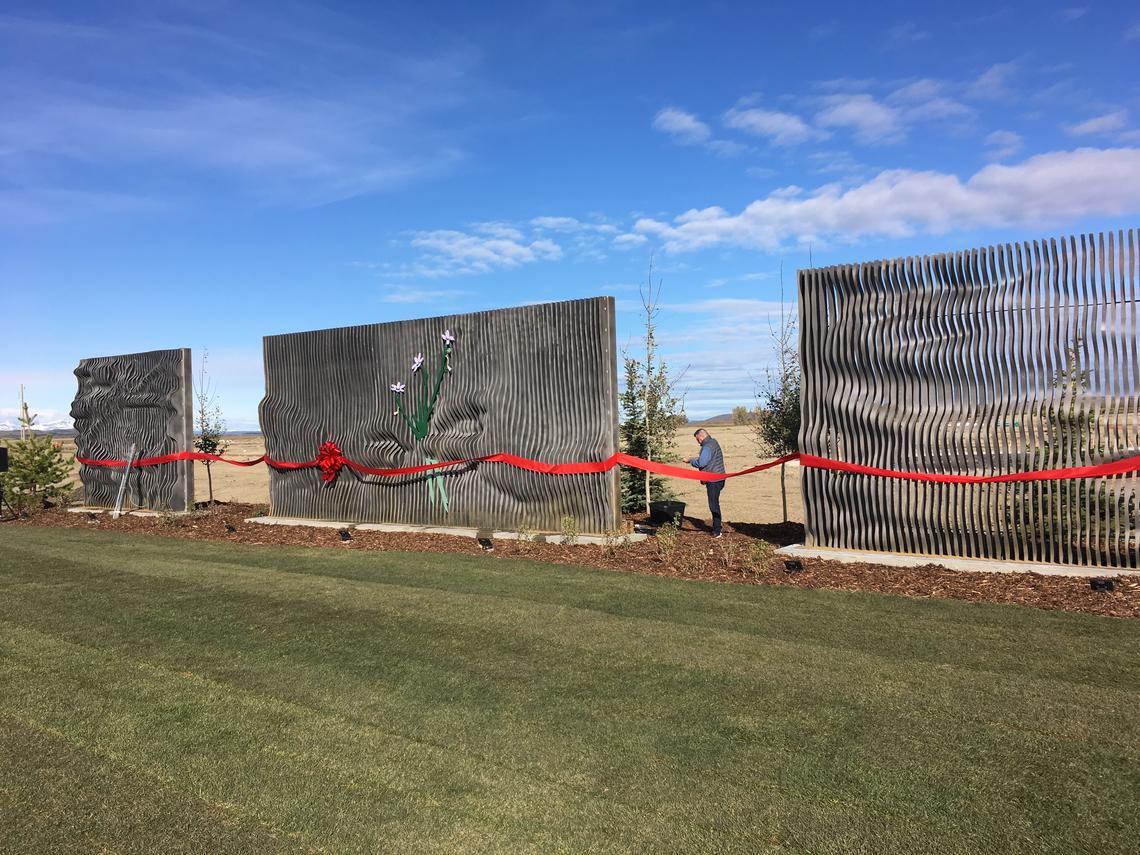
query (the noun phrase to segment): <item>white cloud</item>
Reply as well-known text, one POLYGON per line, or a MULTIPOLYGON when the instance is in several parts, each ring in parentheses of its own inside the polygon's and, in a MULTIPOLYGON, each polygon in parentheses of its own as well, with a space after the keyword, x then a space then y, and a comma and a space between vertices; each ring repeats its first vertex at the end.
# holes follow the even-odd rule
POLYGON ((1126 110, 1118 110, 1075 124, 1067 126, 1068 133, 1076 136, 1097 135, 1110 133, 1123 130, 1127 126, 1128 114, 1126 110))
POLYGON ((1018 153, 1023 148, 1023 138, 1017 133, 1006 130, 998 130, 987 135, 984 141, 987 148, 987 157, 992 160, 1004 160, 1018 153))
POLYGON ((1061 20, 1067 22, 1072 22, 1078 20, 1086 15, 1089 10, 1087 7, 1067 7, 1059 10, 1056 16, 1061 20))
POLYGON ((452 275, 488 272, 497 269, 507 269, 544 260, 555 260, 562 257, 562 248, 552 240, 541 238, 529 241, 516 229, 502 224, 484 223, 472 227, 475 233, 452 230, 434 230, 417 232, 411 242, 412 246, 428 252, 420 275, 452 275))
POLYGON ((788 146, 828 136, 825 132, 811 127, 799 117, 793 114, 751 107, 744 109, 732 108, 724 114, 723 121, 726 126, 768 139, 775 145, 788 146))
POLYGON ((1140 23, 1137 23, 1129 28, 1125 33, 1124 38, 1129 41, 1140 39, 1140 23))
POLYGON ((900 110, 881 103, 869 94, 829 95, 822 100, 824 107, 816 116, 816 123, 824 127, 845 127, 851 129, 859 142, 866 144, 898 142, 905 135, 900 110))
POLYGON ((670 136, 678 143, 684 145, 699 145, 718 155, 728 157, 736 156, 748 150, 746 146, 735 141, 715 139, 709 126, 694 115, 674 107, 668 107, 659 111, 655 116, 652 124, 655 129, 670 136))
POLYGON ((701 121, 694 115, 674 107, 666 107, 656 114, 653 121, 653 128, 669 135, 682 144, 690 145, 707 143, 711 137, 711 131, 708 125, 701 121))
POLYGON ((404 286, 388 286, 380 298, 382 302, 408 305, 425 304, 471 296, 473 292, 455 289, 426 289, 413 286, 404 286))
POLYGON ((472 223, 470 227, 474 232, 509 242, 518 242, 524 240, 524 235, 518 228, 508 223, 489 221, 472 223))
POLYGON ((644 235, 636 233, 624 233, 616 236, 613 241, 615 248, 622 249, 631 249, 647 242, 648 238, 644 235))
POLYGON ((637 232, 658 237, 669 251, 680 252, 724 245, 771 251, 792 240, 801 244, 828 238, 851 240, 871 236, 903 237, 919 233, 940 234, 960 229, 1045 224, 1093 216, 1111 216, 1140 212, 1140 148, 1086 149, 1038 155, 1015 165, 990 164, 963 182, 957 175, 929 171, 887 170, 861 185, 845 189, 837 184, 823 185, 809 195, 774 193, 733 214, 720 207, 691 210, 668 222, 645 218, 634 225, 637 232))
POLYGON ((1010 62, 993 64, 979 75, 966 89, 966 96, 979 100, 989 100, 994 101, 1005 100, 1013 97, 1011 83, 1018 70, 1017 62, 1010 62))
POLYGON ((617 227, 608 223, 586 222, 573 217, 559 216, 540 216, 530 219, 530 225, 538 229, 566 233, 595 232, 601 234, 615 234, 620 231, 617 227))

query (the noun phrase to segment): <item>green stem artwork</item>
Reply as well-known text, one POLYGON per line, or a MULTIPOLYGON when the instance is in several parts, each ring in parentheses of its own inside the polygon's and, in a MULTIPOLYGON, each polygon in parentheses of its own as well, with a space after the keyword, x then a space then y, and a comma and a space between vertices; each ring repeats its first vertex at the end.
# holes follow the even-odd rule
MULTIPOLYGON (((391 384, 390 390, 395 396, 395 414, 403 419, 416 442, 424 441, 429 431, 430 421, 438 399, 444 378, 451 370, 450 362, 455 338, 448 329, 441 334, 443 344, 439 365, 433 381, 429 380, 422 351, 414 357, 411 368, 413 375, 419 374, 418 390, 412 392, 403 381, 391 384), (405 398, 414 398, 414 410, 410 411, 404 406, 405 398)), ((427 481, 429 502, 434 506, 438 498, 444 513, 450 510, 442 473, 429 473, 427 481)), ((438 463, 436 458, 428 456, 423 461, 428 465, 438 463)), ((417 386, 413 379, 412 386, 417 386)))

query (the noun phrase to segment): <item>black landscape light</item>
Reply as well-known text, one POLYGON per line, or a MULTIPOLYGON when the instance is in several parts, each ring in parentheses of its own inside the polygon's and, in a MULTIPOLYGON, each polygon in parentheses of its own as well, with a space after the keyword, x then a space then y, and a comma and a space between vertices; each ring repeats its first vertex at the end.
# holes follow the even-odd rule
POLYGON ((350 533, 347 529, 342 529, 338 531, 341 542, 346 542, 351 541, 352 537, 350 533))
POLYGON ((228 523, 224 526, 227 533, 234 533, 237 531, 236 527, 228 523))
POLYGON ((479 545, 484 551, 493 551, 494 547, 492 539, 493 537, 493 532, 485 529, 481 529, 476 531, 476 538, 479 545))
POLYGON ((801 559, 786 559, 784 562, 784 566, 787 573, 800 573, 803 569, 803 565, 801 559))
POLYGON ((1114 581, 1110 578, 1092 578, 1089 583, 1092 591, 1099 592, 1112 592, 1114 589, 1114 581))

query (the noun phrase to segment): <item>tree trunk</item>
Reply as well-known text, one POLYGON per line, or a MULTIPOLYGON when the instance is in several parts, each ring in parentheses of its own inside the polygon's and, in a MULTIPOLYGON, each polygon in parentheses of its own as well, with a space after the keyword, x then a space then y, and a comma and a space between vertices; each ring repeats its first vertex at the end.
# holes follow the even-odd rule
POLYGON ((209 505, 212 506, 214 501, 212 486, 212 476, 210 463, 207 461, 205 465, 207 470, 208 487, 209 505))
POLYGON ((785 476, 786 464, 782 463, 780 467, 780 480, 782 504, 783 516, 783 522, 788 523, 787 495, 786 490, 785 476))

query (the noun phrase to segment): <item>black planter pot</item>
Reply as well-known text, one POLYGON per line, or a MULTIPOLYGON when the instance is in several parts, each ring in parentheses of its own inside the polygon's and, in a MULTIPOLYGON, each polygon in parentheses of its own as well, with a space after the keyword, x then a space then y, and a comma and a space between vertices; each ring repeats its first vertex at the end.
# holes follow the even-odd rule
POLYGON ((683 516, 684 510, 686 506, 684 502, 672 501, 659 501, 650 503, 650 521, 656 523, 666 523, 675 521, 679 524, 683 516))

